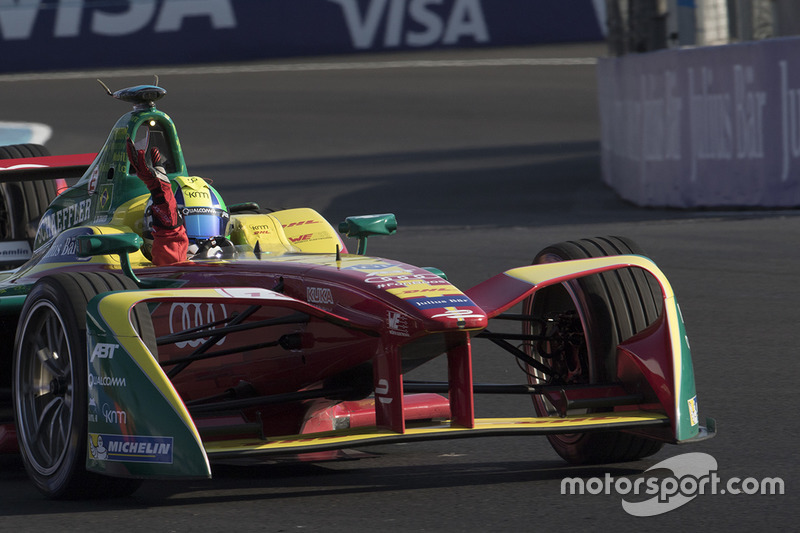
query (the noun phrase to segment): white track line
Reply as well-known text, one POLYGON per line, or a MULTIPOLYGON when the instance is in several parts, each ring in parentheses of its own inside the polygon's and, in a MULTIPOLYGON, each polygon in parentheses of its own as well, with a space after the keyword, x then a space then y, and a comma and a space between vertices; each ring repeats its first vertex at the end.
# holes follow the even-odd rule
POLYGON ((27 143, 44 144, 48 141, 52 134, 52 129, 47 125, 39 123, 15 122, 4 122, 0 121, 0 145, 20 144, 27 143))
POLYGON ((69 80, 91 78, 112 78, 116 77, 164 75, 210 75, 248 73, 362 70, 393 69, 438 68, 501 67, 526 66, 576 66, 596 64, 598 59, 591 57, 581 58, 511 58, 460 60, 422 60, 306 63, 288 64, 261 64, 179 67, 157 67, 88 71, 27 73, 0 75, 0 82, 69 80))

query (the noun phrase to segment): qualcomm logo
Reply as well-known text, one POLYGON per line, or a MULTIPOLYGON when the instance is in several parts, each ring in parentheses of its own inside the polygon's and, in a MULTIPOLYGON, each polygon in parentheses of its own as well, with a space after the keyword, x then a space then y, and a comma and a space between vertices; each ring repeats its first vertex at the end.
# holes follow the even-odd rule
POLYGON ((87 29, 90 33, 103 36, 119 36, 133 34, 151 25, 155 33, 180 31, 186 17, 207 17, 213 29, 235 28, 237 24, 231 0, 119 0, 115 2, 101 2, 97 8, 85 0, 60 1, 56 4, 42 0, 11 1, 0 0, 0 34, 4 40, 23 40, 31 38, 35 26, 39 18, 53 20, 49 14, 54 10, 53 36, 58 37, 76 37, 87 29), (108 11, 109 4, 114 7, 108 11))
POLYGON ((383 28, 382 46, 388 48, 403 46, 422 47, 436 44, 455 45, 462 39, 468 39, 480 43, 489 42, 489 35, 480 0, 372 0, 367 3, 366 10, 362 13, 359 6, 364 4, 358 0, 327 0, 339 5, 346 21, 353 45, 357 49, 367 49, 375 46, 379 27, 383 28))
POLYGON ((96 376, 89 372, 88 379, 88 384, 90 388, 97 386, 108 387, 127 387, 126 378, 113 377, 109 376, 96 376))

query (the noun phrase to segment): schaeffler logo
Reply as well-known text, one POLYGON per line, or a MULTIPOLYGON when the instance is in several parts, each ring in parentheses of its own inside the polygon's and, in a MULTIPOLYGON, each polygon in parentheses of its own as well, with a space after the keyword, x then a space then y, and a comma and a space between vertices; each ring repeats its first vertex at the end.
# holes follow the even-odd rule
POLYGON ((576 478, 564 478, 561 483, 561 495, 608 494, 616 493, 622 496, 622 507, 629 514, 640 517, 656 516, 678 508, 691 501, 699 495, 722 495, 726 494, 739 495, 784 495, 784 480, 776 477, 763 479, 732 477, 726 481, 721 479, 717 473, 717 460, 707 453, 692 452, 680 455, 662 461, 646 470, 644 474, 658 470, 669 470, 673 474, 666 476, 644 476, 633 479, 625 477, 614 478, 607 472, 604 478, 595 477, 586 479, 576 478), (642 500, 643 496, 652 496, 642 500))

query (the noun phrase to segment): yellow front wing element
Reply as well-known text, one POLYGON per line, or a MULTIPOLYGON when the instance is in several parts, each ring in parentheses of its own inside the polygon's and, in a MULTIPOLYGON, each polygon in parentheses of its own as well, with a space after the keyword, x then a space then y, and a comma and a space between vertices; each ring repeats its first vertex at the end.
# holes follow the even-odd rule
POLYGON ((563 418, 475 418, 475 428, 469 428, 453 425, 448 421, 440 422, 418 423, 409 422, 404 434, 376 427, 365 427, 302 435, 285 436, 262 439, 257 438, 204 442, 205 449, 210 459, 246 455, 293 454, 370 445, 427 440, 523 434, 547 434, 595 430, 626 429, 669 425, 669 419, 663 414, 639 411, 569 416, 563 418))
POLYGON ((674 297, 670 283, 653 261, 645 257, 636 255, 622 255, 540 264, 517 268, 506 271, 505 275, 527 282, 540 288, 569 280, 612 269, 631 267, 639 267, 653 275, 662 287, 663 295, 665 299, 674 297))

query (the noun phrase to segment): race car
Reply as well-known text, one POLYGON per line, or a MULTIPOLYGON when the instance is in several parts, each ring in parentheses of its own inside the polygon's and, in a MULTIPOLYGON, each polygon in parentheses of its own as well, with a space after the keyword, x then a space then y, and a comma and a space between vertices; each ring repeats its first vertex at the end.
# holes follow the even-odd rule
POLYGON ((157 85, 142 85, 108 93, 134 107, 117 121, 99 153, 50 157, 41 146, 6 147, 0 153, 0 213, 6 223, 0 250, 5 271, 0 274, 0 315, 4 341, 0 354, 0 452, 19 453, 35 487, 51 498, 86 498, 130 495, 144 479, 209 478, 214 460, 277 456, 322 457, 316 454, 371 445, 436 439, 515 435, 546 435, 558 455, 575 464, 633 461, 656 453, 664 443, 692 443, 715 435, 714 419, 700 420, 690 350, 678 304, 666 277, 635 243, 621 236, 583 239, 547 246, 530 265, 507 270, 465 291, 452 285, 443 271, 365 255, 368 237, 393 234, 398 226, 393 214, 351 216, 335 228, 312 208, 267 211, 254 204, 227 205, 218 197, 212 211, 226 218, 217 251, 158 266, 151 261, 147 217, 150 193, 132 171, 125 145, 130 138, 145 149, 157 147, 176 192, 191 180, 173 121, 155 105, 167 92, 157 85), (504 348, 510 365, 520 367, 516 383, 483 383, 473 378, 472 347, 484 342, 504 348), (474 414, 477 397, 495 394, 516 395, 533 407, 529 418, 479 418, 474 414), (439 357, 446 357, 446 373, 437 382, 405 379, 407 373, 439 357), (500 332, 493 324, 513 324, 514 333, 500 332), (351 254, 345 239, 357 239, 351 254))

